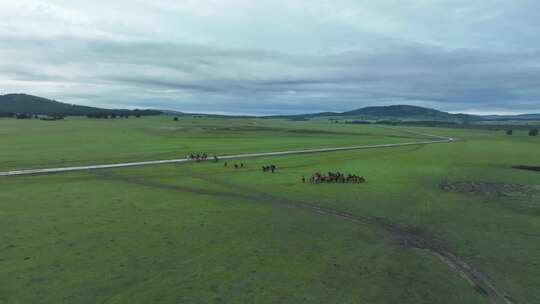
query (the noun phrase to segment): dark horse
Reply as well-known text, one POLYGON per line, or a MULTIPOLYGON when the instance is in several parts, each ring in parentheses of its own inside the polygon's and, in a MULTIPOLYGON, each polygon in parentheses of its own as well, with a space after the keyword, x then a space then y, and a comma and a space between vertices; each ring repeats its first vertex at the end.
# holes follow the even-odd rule
POLYGON ((270 165, 268 166, 262 166, 262 171, 265 172, 271 171, 273 174, 277 168, 275 165, 270 165))

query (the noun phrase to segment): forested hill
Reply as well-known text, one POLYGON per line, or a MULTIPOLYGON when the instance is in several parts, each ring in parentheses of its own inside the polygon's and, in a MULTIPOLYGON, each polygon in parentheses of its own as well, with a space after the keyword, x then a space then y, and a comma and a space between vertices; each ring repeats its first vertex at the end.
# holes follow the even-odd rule
POLYGON ((393 105, 389 106, 379 106, 367 107, 355 110, 343 112, 328 112, 287 116, 285 117, 300 119, 302 118, 307 119, 317 117, 353 118, 372 119, 376 120, 380 119, 415 120, 425 120, 448 121, 468 121, 481 120, 481 117, 467 114, 454 114, 433 109, 423 107, 407 105, 393 105))
POLYGON ((116 109, 107 109, 84 106, 69 104, 35 96, 24 94, 8 94, 6 95, 0 95, 0 116, 6 117, 10 117, 16 114, 44 115, 53 116, 88 116, 111 115, 138 115, 142 116, 153 115, 158 115, 162 112, 155 110, 138 110, 116 109))
POLYGON ((479 118, 474 116, 465 114, 453 114, 429 108, 407 105, 394 105, 390 106, 378 106, 368 107, 352 111, 342 113, 341 115, 347 116, 362 115, 374 117, 403 119, 412 118, 421 118, 439 120, 473 120, 479 118))

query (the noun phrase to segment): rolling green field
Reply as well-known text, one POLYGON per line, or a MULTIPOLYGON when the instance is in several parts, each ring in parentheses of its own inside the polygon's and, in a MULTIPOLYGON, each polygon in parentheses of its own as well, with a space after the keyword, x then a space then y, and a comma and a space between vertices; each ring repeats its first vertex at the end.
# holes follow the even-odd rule
POLYGON ((231 154, 246 152, 256 152, 277 151, 304 148, 331 147, 355 144, 355 145, 417 141, 418 136, 376 127, 353 128, 343 125, 332 125, 325 122, 311 123, 293 122, 285 120, 247 119, 186 118, 176 123, 167 117, 149 117, 151 118, 106 120, 74 119, 53 122, 34 120, 21 122, 13 119, 0 119, 0 134, 3 147, 0 151, 0 170, 103 163, 179 158, 184 158, 188 153, 231 154))
POLYGON ((324 121, 297 122, 269 119, 182 118, 178 123, 163 117, 115 120, 68 119, 54 122, 0 119, 0 171, 22 169, 176 158, 195 152, 227 154, 289 150, 293 149, 423 141, 427 138, 406 132, 410 130, 461 139, 455 143, 238 160, 246 165, 241 170, 213 162, 155 166, 5 178, 0 178, 0 303, 483 303, 490 303, 487 297, 430 251, 407 245, 393 227, 439 242, 487 276, 514 303, 540 303, 540 172, 511 169, 513 165, 540 165, 540 140, 518 130, 510 137, 499 131, 432 128, 384 128, 379 126, 334 124, 324 121), (303 184, 300 179, 316 172, 338 171, 366 176, 366 184, 303 184), (489 191, 443 191, 441 182, 474 182, 492 185, 489 191), (520 185, 516 188, 531 190, 498 192, 500 185, 520 185), (271 164, 278 165, 277 173, 263 173, 259 168, 271 164))

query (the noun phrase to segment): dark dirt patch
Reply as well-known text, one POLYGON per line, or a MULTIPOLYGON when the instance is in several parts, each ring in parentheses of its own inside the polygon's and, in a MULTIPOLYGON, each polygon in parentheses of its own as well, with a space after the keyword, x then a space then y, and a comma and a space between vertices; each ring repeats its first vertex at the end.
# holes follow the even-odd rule
POLYGON ((2 249, 9 249, 16 248, 16 245, 12 244, 8 245, 2 249))
POLYGON ((498 183, 473 181, 458 181, 454 182, 444 181, 439 186, 441 190, 449 192, 461 193, 479 195, 490 195, 506 197, 523 196, 527 196, 540 194, 540 187, 536 186, 531 186, 519 184, 498 183))
POLYGON ((530 171, 535 171, 540 172, 540 166, 531 166, 521 165, 517 165, 512 167, 514 169, 530 171))

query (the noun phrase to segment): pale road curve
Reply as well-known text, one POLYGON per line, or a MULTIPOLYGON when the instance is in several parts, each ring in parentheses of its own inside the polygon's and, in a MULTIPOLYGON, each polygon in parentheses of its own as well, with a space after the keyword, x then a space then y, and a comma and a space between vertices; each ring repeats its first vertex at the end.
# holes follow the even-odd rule
MULTIPOLYGON (((439 258, 453 270, 456 271, 473 286, 479 290, 485 295, 490 304, 513 304, 507 294, 495 287, 493 283, 482 273, 453 253, 440 248, 431 248, 420 238, 418 239, 413 239, 412 246, 421 249, 426 249, 439 258)), ((434 139, 427 141, 412 142, 391 144, 367 145, 342 147, 296 150, 275 152, 255 153, 218 156, 221 160, 274 156, 330 152, 369 149, 387 148, 452 143, 458 140, 457 138, 439 136, 407 130, 398 130, 401 131, 434 139)), ((0 172, 0 177, 19 176, 68 172, 103 169, 168 164, 194 162, 190 159, 173 159, 169 160, 163 160, 110 164, 57 168, 53 168, 22 170, 0 172)), ((350 219, 357 221, 350 215, 333 210, 316 207, 318 212, 322 213, 350 219)), ((396 129, 389 127, 385 127, 389 129, 396 129)))
MULTIPOLYGON (((437 140, 414 142, 391 144, 367 145, 343 147, 296 150, 273 152, 269 152, 229 155, 217 156, 220 160, 237 159, 272 156, 279 156, 300 154, 319 153, 341 151, 367 149, 388 148, 410 146, 449 143, 454 142, 455 138, 440 137, 432 135, 416 133, 414 134, 437 138, 437 140)), ((126 163, 108 164, 80 166, 36 169, 18 170, 0 172, 0 177, 45 174, 68 172, 91 170, 104 169, 119 168, 168 164, 194 162, 190 159, 185 158, 183 159, 160 160, 152 161, 130 162, 126 163)))

